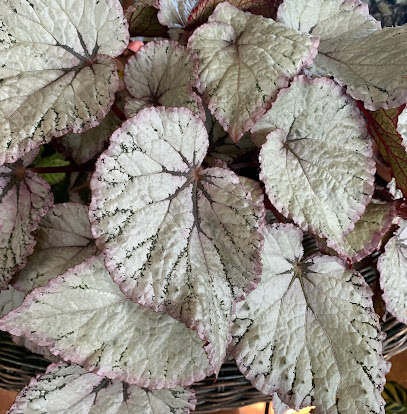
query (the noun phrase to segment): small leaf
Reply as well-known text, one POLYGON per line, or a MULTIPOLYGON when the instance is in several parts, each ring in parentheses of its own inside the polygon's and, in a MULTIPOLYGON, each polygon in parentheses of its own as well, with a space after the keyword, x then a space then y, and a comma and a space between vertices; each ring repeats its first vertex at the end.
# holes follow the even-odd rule
POLYGON ((278 18, 288 26, 300 31, 309 33, 320 38, 318 53, 314 61, 317 73, 323 73, 325 77, 332 75, 339 84, 347 86, 347 91, 354 99, 363 101, 365 107, 371 110, 394 108, 405 103, 407 98, 407 49, 405 41, 407 30, 407 26, 380 29, 380 23, 369 15, 367 6, 360 1, 346 0, 333 1, 329 0, 285 0, 279 9, 278 18))
POLYGON ((25 169, 36 156, 39 151, 32 151, 28 156, 14 164, 7 164, 0 167, 0 290, 5 288, 15 272, 25 266, 27 261, 26 257, 33 252, 35 241, 31 233, 37 228, 40 218, 45 215, 53 203, 53 197, 48 183, 33 172, 25 169))
POLYGON ((119 381, 106 378, 89 372, 77 365, 60 364, 51 364, 47 369, 46 373, 33 378, 28 386, 19 393, 14 404, 8 414, 60 414, 64 413, 87 414, 187 414, 195 408, 196 400, 192 390, 179 387, 169 390, 162 390, 150 391, 119 381))
POLYGON ((241 372, 261 392, 268 395, 276 392, 282 401, 297 410, 312 403, 316 407, 313 413, 318 414, 334 413, 349 414, 383 413, 384 402, 381 393, 389 367, 381 355, 383 336, 377 316, 374 312, 371 297, 372 293, 361 275, 346 268, 342 260, 328 256, 316 255, 302 261, 303 249, 301 244, 302 232, 292 225, 279 224, 266 228, 265 233, 266 240, 262 255, 263 265, 262 279, 258 288, 249 294, 247 300, 238 305, 237 316, 232 332, 234 345, 232 353, 241 372))
POLYGON ((395 381, 388 381, 385 386, 382 394, 386 402, 385 410, 386 414, 407 414, 407 390, 395 381))
POLYGON ((64 153, 78 165, 85 163, 92 159, 102 151, 111 135, 121 124, 122 121, 111 111, 107 115, 98 126, 80 134, 75 134, 71 133, 67 134, 58 140, 58 144, 64 153))
POLYGON ((99 159, 91 182, 92 196, 90 215, 93 233, 97 239, 97 244, 107 255, 106 266, 115 281, 130 299, 157 311, 166 311, 192 329, 207 343, 205 347, 215 372, 219 371, 225 357, 233 302, 238 300, 255 287, 261 268, 259 255, 262 245, 261 227, 264 209, 251 195, 232 171, 224 168, 202 169, 201 164, 208 147, 207 133, 201 120, 185 108, 159 108, 145 109, 127 121, 112 135, 110 148, 99 159))
POLYGON ((26 153, 57 136, 61 136, 68 132, 80 133, 99 124, 109 110, 118 86, 118 76, 114 57, 120 55, 128 43, 127 23, 118 0, 89 0, 77 3, 74 8, 71 3, 60 3, 53 0, 0 0, 0 92, 2 103, 0 110, 0 165, 17 160, 26 153))
POLYGON ((379 258, 377 266, 380 273, 380 285, 384 293, 382 296, 386 304, 386 309, 400 321, 407 324, 407 220, 399 220, 400 227, 392 238, 386 243, 385 252, 379 258))
POLYGON ((260 153, 261 165, 260 177, 266 185, 266 192, 272 204, 285 216, 293 219, 304 231, 308 230, 320 236, 327 237, 329 246, 334 248, 342 243, 343 235, 352 230, 356 221, 360 218, 372 196, 375 169, 372 154, 371 143, 367 140, 364 121, 357 109, 356 105, 337 84, 327 78, 311 80, 303 76, 294 79, 289 89, 281 91, 272 108, 258 122, 252 130, 252 134, 263 139, 269 133, 260 153))
POLYGON ((129 28, 130 36, 134 37, 138 36, 153 37, 168 37, 167 28, 161 25, 157 16, 159 10, 156 6, 156 1, 152 0, 138 0, 135 4, 131 6, 125 11, 125 15, 129 23, 129 28))
MULTIPOLYGON (((394 203, 382 203, 372 200, 368 205, 365 212, 360 219, 356 222, 353 230, 349 233, 345 235, 342 243, 335 247, 336 252, 344 259, 354 263, 359 261, 369 255, 380 246, 383 237, 389 230, 395 216, 396 211, 394 203)), ((320 240, 325 251, 329 250, 326 245, 325 241, 320 240)))
POLYGON ((367 120, 367 127, 370 134, 378 145, 380 153, 385 161, 390 165, 398 187, 402 192, 405 197, 407 197, 407 155, 405 147, 403 145, 403 140, 397 129, 398 116, 402 113, 404 106, 394 109, 388 110, 382 109, 372 112, 365 109, 360 103, 359 106, 367 120))
POLYGON ((188 19, 192 10, 197 6, 200 0, 160 0, 160 9, 158 13, 158 19, 161 24, 169 27, 170 28, 181 28, 186 27, 188 23, 188 19))
POLYGON ((34 252, 29 258, 28 262, 25 268, 20 271, 13 282, 13 286, 19 290, 27 293, 36 287, 45 286, 52 279, 64 273, 70 268, 81 263, 86 259, 96 254, 97 249, 93 241, 93 237, 91 233, 87 206, 73 203, 68 203, 64 204, 57 204, 49 210, 46 216, 42 218, 34 235, 37 242, 34 252))
POLYGON ((126 116, 130 117, 136 114, 140 110, 150 106, 185 107, 200 116, 204 121, 205 115, 201 99, 193 90, 197 85, 198 61, 194 52, 174 41, 159 41, 147 43, 137 54, 130 58, 126 66, 124 79, 128 90, 134 98, 127 99, 125 108, 126 116))
POLYGON ((198 89, 210 111, 228 133, 233 141, 237 142, 245 132, 249 130, 268 108, 280 88, 287 86, 289 78, 298 73, 302 67, 310 64, 317 53, 318 40, 299 33, 269 19, 243 12, 227 3, 222 3, 217 6, 208 23, 199 27, 189 39, 188 46, 196 51, 200 62, 198 89))
POLYGON ((6 315, 0 322, 0 328, 18 336, 23 335, 36 344, 47 346, 53 354, 81 365, 88 370, 112 379, 117 379, 144 387, 157 388, 169 388, 179 385, 189 385, 202 379, 214 371, 209 367, 208 359, 203 348, 204 342, 200 340, 194 331, 190 330, 164 312, 155 312, 139 305, 126 298, 105 269, 102 256, 90 258, 49 283, 46 287, 38 288, 27 296, 22 306, 6 315))

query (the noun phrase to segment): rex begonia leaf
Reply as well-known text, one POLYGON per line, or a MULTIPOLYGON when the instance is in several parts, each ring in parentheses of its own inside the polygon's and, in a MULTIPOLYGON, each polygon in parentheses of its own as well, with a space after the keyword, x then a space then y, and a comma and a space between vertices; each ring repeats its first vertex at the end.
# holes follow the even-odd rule
POLYGON ((355 222, 360 218, 372 196, 375 166, 372 156, 371 143, 367 140, 364 121, 355 104, 334 81, 324 78, 311 80, 304 76, 294 79, 289 89, 282 90, 272 107, 259 121, 252 130, 252 134, 264 137, 271 130, 260 152, 261 166, 260 177, 266 185, 266 192, 273 205, 285 216, 293 219, 304 231, 308 230, 320 236, 328 238, 328 245, 334 248, 342 241, 344 233, 351 231, 355 222))
POLYGON ((214 370, 218 372, 225 356, 233 301, 241 298, 256 285, 261 269, 259 256, 263 238, 259 229, 264 210, 240 182, 239 177, 226 168, 202 169, 200 165, 208 149, 208 136, 202 121, 185 108, 160 108, 146 108, 127 121, 112 135, 110 148, 99 159, 91 182, 92 198, 90 213, 93 234, 97 239, 97 244, 107 255, 106 266, 115 281, 129 299, 158 311, 168 311, 170 315, 196 330, 206 343, 205 347, 214 370))
POLYGON ((4 316, 12 310, 16 308, 22 304, 25 296, 25 294, 15 289, 10 285, 9 285, 7 289, 0 291, 0 318, 4 316))
POLYGON ((182 28, 187 26, 189 16, 192 11, 198 4, 200 0, 160 0, 159 3, 158 21, 163 25, 167 26, 170 28, 182 28))
POLYGON ((188 414, 190 410, 195 408, 196 401, 193 390, 178 387, 168 390, 155 390, 151 391, 123 382, 106 378, 89 372, 77 365, 69 365, 65 363, 49 365, 46 372, 30 380, 29 385, 22 390, 17 397, 8 414, 127 414, 131 413, 138 414, 188 414))
POLYGON ((302 67, 311 63, 317 52, 318 39, 300 33, 272 20, 241 11, 228 3, 220 3, 209 18, 209 23, 200 26, 189 39, 188 46, 196 51, 200 62, 198 89, 211 112, 229 134, 233 141, 237 142, 241 137, 269 107, 280 88, 287 86, 289 78, 298 73, 302 67))
POLYGON ((37 227, 41 217, 45 215, 53 203, 53 197, 49 184, 35 173, 26 168, 34 159, 39 151, 31 151, 24 159, 12 164, 7 164, 0 167, 0 290, 5 288, 15 272, 26 264, 26 257, 33 252, 35 241, 32 233, 37 227))
POLYGON ((93 240, 88 217, 88 209, 85 205, 73 203, 68 203, 64 204, 57 204, 49 210, 46 216, 42 218, 34 235, 37 242, 33 254, 29 257, 27 265, 19 272, 13 282, 13 286, 19 290, 27 293, 37 287, 44 286, 52 279, 64 273, 70 268, 81 263, 86 259, 92 256, 97 252, 97 248, 93 240))
POLYGON ((122 122, 113 112, 109 112, 99 125, 81 134, 75 134, 71 133, 67 134, 58 140, 58 144, 62 152, 75 162, 78 165, 85 163, 93 158, 102 151, 111 135, 121 124, 122 122))
POLYGON ((389 108, 394 108, 404 103, 407 98, 407 66, 406 62, 407 50, 404 40, 407 35, 407 26, 380 29, 380 23, 368 15, 368 7, 359 1, 349 0, 285 0, 279 9, 278 19, 288 26, 303 32, 307 32, 320 38, 318 53, 314 61, 315 68, 329 75, 333 75, 336 81, 342 85, 346 85, 347 91, 353 98, 363 101, 366 108, 377 111, 380 107, 389 108))
POLYGON ((127 98, 125 110, 127 118, 133 116, 140 110, 150 106, 185 107, 205 119, 205 115, 201 99, 192 89, 197 86, 198 78, 198 61, 194 52, 174 41, 165 41, 151 42, 141 48, 139 52, 129 59, 125 69, 125 83, 129 92, 135 98, 127 98))
POLYGON ((388 110, 384 109, 380 109, 372 112, 365 109, 362 105, 358 105, 367 119, 367 127, 370 134, 377 144, 381 155, 386 162, 390 165, 392 171, 398 187, 402 192, 405 197, 407 197, 407 155, 406 150, 403 144, 403 139, 397 129, 398 119, 403 110, 404 106, 397 108, 388 110))
POLYGON ((158 388, 170 388, 177 385, 189 385, 213 372, 203 347, 205 343, 197 337, 197 333, 164 312, 155 312, 137 304, 126 298, 119 288, 112 280, 103 263, 104 257, 100 255, 89 259, 50 282, 47 286, 35 289, 26 298, 22 306, 11 312, 0 320, 0 328, 18 336, 23 335, 38 345, 47 346, 53 354, 81 365, 85 368, 98 374, 145 387, 158 388))
POLYGON ((125 11, 125 15, 129 23, 129 31, 131 36, 162 37, 168 37, 167 27, 162 26, 158 20, 158 3, 154 0, 142 0, 136 2, 125 11))
POLYGON ((344 260, 348 259, 353 263, 358 262, 370 254, 376 249, 379 248, 383 237, 387 232, 392 224, 396 212, 394 203, 383 203, 372 200, 368 205, 362 217, 356 222, 353 230, 344 236, 343 242, 334 248, 344 260))
POLYGON ((385 247, 385 251, 379 258, 377 266, 380 273, 380 285, 383 291, 383 298, 386 304, 386 309, 400 321, 407 325, 407 220, 400 220, 399 224, 400 226, 396 233, 387 243, 385 247))
POLYGON ((342 260, 330 256, 314 255, 301 262, 303 251, 301 243, 303 233, 292 225, 280 224, 266 228, 264 249, 262 254, 263 272, 258 288, 249 294, 247 300, 238 307, 235 323, 232 329, 233 343, 232 353, 240 370, 255 387, 265 394, 276 392, 282 401, 295 409, 312 404, 316 407, 314 414, 352 414, 383 413, 384 402, 381 393, 389 367, 381 355, 383 336, 377 316, 374 312, 371 297, 371 291, 361 275, 354 271, 348 270, 342 260))
POLYGON ((0 110, 0 164, 14 161, 30 150, 48 141, 54 136, 60 136, 70 131, 78 133, 98 125, 111 107, 118 84, 118 77, 114 58, 124 50, 128 41, 127 23, 118 0, 96 0, 61 2, 50 0, 0 0, 0 96, 2 103, 0 110))

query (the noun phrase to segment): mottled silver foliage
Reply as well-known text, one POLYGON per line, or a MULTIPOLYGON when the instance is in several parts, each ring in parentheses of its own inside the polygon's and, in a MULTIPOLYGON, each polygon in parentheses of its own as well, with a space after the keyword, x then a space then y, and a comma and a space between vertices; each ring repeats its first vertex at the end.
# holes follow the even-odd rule
POLYGON ((372 293, 361 275, 354 271, 346 269, 344 262, 334 257, 318 255, 302 260, 302 232, 292 225, 279 224, 268 227, 265 231, 266 240, 262 256, 263 264, 262 279, 257 289, 249 294, 248 299, 238 306, 236 319, 232 331, 234 347, 232 353, 241 371, 257 389, 266 394, 276 393, 283 402, 296 409, 314 404, 316 414, 342 414, 369 413, 380 414, 384 413, 384 402, 381 393, 389 367, 381 355, 383 336, 377 316, 374 312, 371 297, 372 293))
POLYGON ((69 365, 65 363, 53 364, 48 367, 46 373, 31 380, 30 384, 21 391, 8 414, 65 414, 69 413, 82 414, 187 414, 195 407, 196 400, 192 390, 179 387, 169 390, 162 390, 150 391, 127 383, 109 379, 87 371, 78 365, 69 365))

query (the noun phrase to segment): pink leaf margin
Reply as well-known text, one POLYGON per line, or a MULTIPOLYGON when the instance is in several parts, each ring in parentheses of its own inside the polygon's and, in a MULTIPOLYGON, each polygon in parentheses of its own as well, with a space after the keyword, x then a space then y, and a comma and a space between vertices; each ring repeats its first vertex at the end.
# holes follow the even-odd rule
POLYGON ((197 54, 190 48, 181 45, 177 42, 172 40, 159 40, 157 41, 149 42, 142 47, 139 52, 132 56, 127 63, 125 68, 125 72, 124 81, 127 89, 130 91, 129 84, 129 80, 127 74, 129 70, 128 68, 132 61, 138 61, 143 57, 139 55, 144 51, 148 52, 150 48, 151 49, 158 47, 162 47, 166 46, 171 47, 174 49, 177 49, 188 55, 193 65, 193 74, 192 72, 193 79, 187 89, 189 96, 194 99, 197 103, 199 108, 199 117, 204 121, 206 120, 206 116, 201 97, 194 92, 192 88, 199 88, 198 76, 199 68, 199 62, 197 54))
MULTIPOLYGON (((355 223, 360 219, 372 198, 374 190, 374 175, 376 170, 371 140, 368 140, 367 130, 364 136, 370 148, 364 153, 369 161, 366 168, 371 178, 365 185, 363 191, 364 194, 358 208, 351 213, 351 225, 342 233, 345 235, 351 232, 354 228, 355 223)), ((310 225, 304 222, 300 222, 291 212, 276 199, 272 193, 268 180, 264 172, 263 165, 260 161, 260 170, 259 177, 265 185, 265 190, 268 197, 273 206, 284 216, 292 220, 305 232, 307 231, 323 238, 327 238, 327 245, 336 251, 341 249, 337 243, 329 239, 327 235, 310 225)), ((337 95, 342 95, 349 100, 349 98, 342 87, 329 78, 322 78, 310 79, 305 75, 301 75, 294 78, 292 82, 298 81, 302 83, 317 84, 325 84, 331 87, 337 95)), ((366 123, 360 112, 355 105, 354 119, 359 123, 362 132, 366 130, 366 123)), ((283 129, 276 129, 267 135, 267 141, 273 140, 276 134, 281 134, 288 135, 283 129)), ((280 91, 275 101, 289 92, 289 87, 280 91)), ((264 144, 260 151, 259 159, 264 159, 264 144)))
POLYGON ((195 376, 183 377, 182 380, 170 382, 166 380, 158 381, 151 381, 150 379, 141 377, 131 377, 127 371, 113 371, 103 367, 93 367, 87 362, 87 358, 81 357, 79 353, 75 348, 68 350, 59 349, 57 342, 51 336, 44 334, 37 334, 23 328, 8 326, 7 319, 14 319, 14 315, 28 311, 31 305, 42 298, 42 296, 56 291, 65 279, 70 277, 70 275, 79 272, 93 263, 98 260, 98 256, 92 256, 80 264, 67 270, 64 274, 52 279, 46 286, 40 287, 35 289, 25 297, 23 304, 19 307, 9 312, 7 315, 0 319, 0 329, 16 336, 20 336, 24 335, 27 339, 39 346, 46 346, 52 354, 61 357, 63 361, 76 363, 90 372, 103 376, 113 380, 119 380, 134 385, 151 389, 168 389, 177 386, 188 386, 194 383, 202 380, 213 373, 213 369, 209 369, 195 376))
MULTIPOLYGON (((315 58, 318 52, 319 38, 315 37, 311 37, 312 48, 307 56, 305 56, 303 62, 294 74, 282 73, 276 80, 276 84, 277 88, 262 105, 258 106, 251 114, 250 118, 243 123, 242 127, 235 132, 229 132, 230 128, 229 121, 220 115, 218 109, 218 102, 215 98, 208 95, 205 91, 206 85, 204 81, 200 78, 197 86, 198 92, 203 95, 203 100, 207 105, 211 113, 228 133, 233 142, 237 143, 245 132, 249 131, 266 111, 270 109, 278 94, 279 90, 288 86, 290 79, 297 75, 305 68, 311 65, 315 58)), ((188 48, 193 49, 192 43, 200 33, 205 31, 207 27, 212 27, 216 26, 228 29, 231 25, 221 22, 216 21, 217 16, 222 8, 224 3, 220 3, 209 18, 207 22, 196 29, 188 41, 188 48)), ((241 12, 255 17, 252 13, 241 11, 241 12)))

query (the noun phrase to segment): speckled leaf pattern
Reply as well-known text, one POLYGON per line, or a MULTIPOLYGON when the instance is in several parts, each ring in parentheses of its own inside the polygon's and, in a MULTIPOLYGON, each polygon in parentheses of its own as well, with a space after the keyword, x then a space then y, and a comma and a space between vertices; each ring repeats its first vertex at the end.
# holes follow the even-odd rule
POLYGON ((294 220, 304 231, 308 230, 318 235, 328 238, 328 246, 335 247, 343 240, 343 234, 352 230, 355 222, 360 218, 372 196, 375 166, 372 156, 371 144, 367 141, 364 122, 355 104, 337 84, 327 78, 310 80, 303 75, 294 80, 289 88, 281 92, 273 106, 260 120, 252 130, 253 135, 264 137, 270 132, 260 153, 261 165, 261 178, 266 185, 266 191, 273 205, 284 215, 294 220))
POLYGON ((160 10, 158 13, 158 19, 161 24, 167 26, 171 28, 182 28, 187 25, 189 16, 192 10, 196 7, 200 0, 160 0, 159 5, 160 10))
POLYGON ((280 88, 287 86, 289 78, 298 73, 302 67, 310 64, 317 53, 318 40, 297 32, 273 20, 241 11, 227 3, 222 3, 217 6, 208 23, 199 27, 189 39, 188 46, 196 51, 200 62, 198 91, 203 94, 203 100, 208 106, 211 112, 229 134, 233 141, 237 142, 241 137, 269 107, 280 88))
POLYGON ((14 161, 30 150, 35 148, 48 141, 54 136, 61 136, 68 132, 79 133, 99 124, 110 108, 118 85, 118 77, 113 57, 119 55, 126 47, 128 40, 127 23, 118 0, 59 0, 1 0, 0 7, 0 96, 2 103, 0 110, 0 165, 14 161))
POLYGON ((385 247, 385 251, 380 257, 378 261, 378 269, 380 273, 380 285, 383 291, 383 298, 386 304, 386 309, 400 321, 407 324, 407 220, 399 220, 400 227, 395 234, 387 243, 385 247))
POLYGON ((370 110, 377 110, 382 107, 387 108, 395 108, 405 103, 407 96, 407 66, 406 62, 407 50, 404 40, 406 36, 407 26, 380 29, 380 24, 368 14, 368 7, 359 1, 351 0, 315 0, 309 1, 288 0, 280 7, 278 15, 280 21, 298 30, 309 32, 314 36, 320 37, 320 44, 314 64, 320 71, 324 71, 326 75, 333 75, 341 85, 346 85, 347 91, 353 98, 363 101, 366 108, 370 110))
POLYGON ((27 296, 22 306, 0 320, 0 328, 18 336, 23 335, 38 345, 46 345, 54 354, 81 365, 90 371, 144 387, 157 388, 169 388, 179 385, 188 385, 203 378, 212 372, 201 341, 193 330, 189 330, 181 323, 172 318, 166 313, 154 312, 127 299, 110 277, 103 264, 103 256, 90 258, 49 283, 46 287, 38 288, 27 296))
POLYGON ((124 79, 128 90, 134 98, 127 98, 125 110, 127 118, 133 116, 140 110, 150 106, 185 107, 205 119, 201 98, 191 89, 197 86, 198 61, 194 52, 174 41, 158 41, 148 43, 134 56, 130 58, 126 66, 124 79))
MULTIPOLYGON (((365 212, 360 219, 356 223, 354 228, 351 232, 344 236, 343 242, 335 248, 338 254, 345 260, 349 259, 353 263, 358 262, 373 252, 374 250, 379 248, 383 237, 389 230, 395 216, 395 205, 392 203, 377 202, 373 200, 368 205, 365 212)), ((325 250, 326 244, 322 240, 322 244, 325 250)))
POLYGON ((91 233, 87 206, 81 204, 71 203, 57 204, 49 210, 46 216, 42 218, 34 235, 37 243, 33 254, 29 257, 27 265, 19 272, 13 282, 13 286, 19 290, 27 293, 37 287, 44 286, 52 279, 64 273, 70 268, 81 263, 86 259, 92 256, 97 252, 97 248, 95 244, 91 233))
POLYGON ((138 414, 189 414, 190 410, 195 408, 196 400, 192 390, 179 387, 169 390, 160 390, 150 391, 116 380, 112 380, 89 372, 77 365, 70 365, 63 363, 50 365, 45 374, 33 378, 28 386, 19 393, 14 404, 8 414, 127 414, 131 413, 138 414))
POLYGON ((127 9, 126 8, 125 15, 129 23, 129 31, 131 36, 163 37, 167 37, 167 27, 162 26, 158 20, 157 15, 159 11, 155 1, 145 0, 147 1, 138 1, 127 9))
POLYGON ((85 163, 93 158, 101 152, 106 145, 112 133, 120 126, 122 121, 112 112, 109 112, 108 114, 97 127, 91 129, 81 134, 75 134, 71 133, 64 136, 58 141, 61 151, 71 159, 78 165, 85 163))
POLYGON ((7 289, 0 291, 0 318, 4 316, 12 310, 16 308, 22 304, 25 296, 23 292, 18 291, 9 285, 7 289))
POLYGON ((370 290, 363 278, 357 272, 346 269, 343 260, 328 256, 316 255, 302 261, 301 231, 292 225, 278 224, 265 229, 265 243, 262 255, 263 267, 262 279, 257 289, 249 294, 248 299, 237 309, 237 317, 232 332, 234 344, 232 353, 241 371, 257 389, 266 394, 276 392, 283 402, 296 409, 310 405, 316 406, 314 414, 353 414, 384 413, 384 403, 381 393, 389 367, 381 355, 383 335, 380 330, 378 318, 373 309, 370 290))
POLYGON ((38 152, 33 150, 25 159, 13 164, 7 164, 0 167, 0 289, 4 289, 16 271, 22 268, 26 263, 26 257, 33 252, 35 241, 31 233, 37 228, 40 218, 45 215, 53 203, 53 197, 48 183, 32 171, 25 169, 33 160, 38 152))
POLYGON ((158 311, 167 310, 172 316, 198 332, 199 336, 207 342, 205 348, 216 373, 219 369, 225 356, 233 301, 242 297, 255 287, 261 270, 259 257, 263 239, 259 231, 263 209, 251 196, 234 173, 224 168, 211 168, 203 170, 200 166, 208 147, 207 133, 201 120, 185 108, 161 108, 144 109, 129 120, 112 136, 111 145, 98 161, 91 183, 92 197, 90 212, 93 233, 99 246, 107 255, 106 266, 124 293, 134 301, 158 311))

